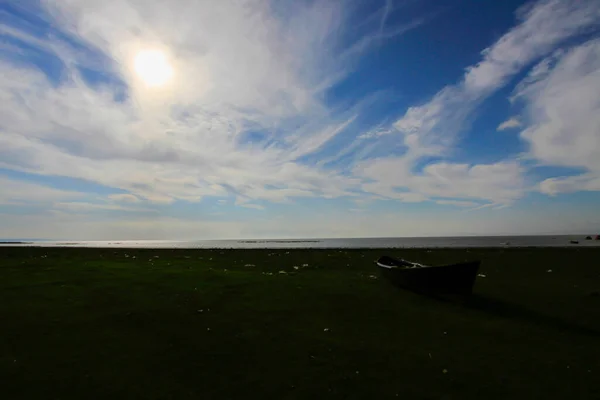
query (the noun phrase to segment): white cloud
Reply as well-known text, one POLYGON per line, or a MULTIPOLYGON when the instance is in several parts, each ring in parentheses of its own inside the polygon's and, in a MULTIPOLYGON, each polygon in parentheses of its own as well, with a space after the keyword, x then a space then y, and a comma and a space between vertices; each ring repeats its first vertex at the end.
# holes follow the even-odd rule
MULTIPOLYGON (((349 72, 354 60, 367 50, 369 41, 344 43, 348 16, 342 3, 330 2, 290 3, 291 9, 274 11, 271 2, 205 1, 179 0, 168 4, 157 0, 142 2, 119 0, 102 3, 79 0, 48 0, 37 14, 83 47, 74 47, 56 35, 37 37, 11 26, 3 27, 3 34, 25 41, 38 51, 58 57, 66 67, 59 83, 52 82, 35 66, 0 59, 0 163, 1 167, 39 174, 74 177, 125 190, 133 196, 157 203, 170 203, 178 199, 196 202, 207 196, 237 195, 270 201, 286 201, 293 196, 321 196, 330 198, 346 195, 357 182, 339 174, 297 160, 318 151, 353 124, 354 116, 330 110, 323 102, 323 92, 349 72), (176 71, 174 81, 164 88, 151 90, 143 85, 133 72, 132 63, 137 51, 147 48, 163 49, 176 71), (81 66, 100 72, 108 71, 128 85, 125 98, 118 98, 124 88, 114 84, 89 85, 77 70, 81 66), (250 132, 262 132, 262 139, 249 142, 244 137, 250 132)), ((378 35, 376 27, 362 39, 378 35)), ((417 23, 403 27, 411 30, 417 23)))
POLYGON ((249 208, 252 209, 263 210, 265 209, 264 206, 263 206, 256 204, 244 203, 246 204, 240 204, 241 207, 249 208))
MULTIPOLYGON (((544 76, 529 84, 519 86, 518 97, 525 102, 528 119, 528 127, 522 131, 521 136, 530 146, 529 155, 544 165, 551 165, 582 168, 594 174, 600 174, 600 40, 592 40, 567 51, 557 58, 553 67, 547 70, 544 76)), ((573 183, 580 180, 570 180, 573 183)))
POLYGON ((557 178, 550 178, 543 181, 539 184, 539 190, 543 193, 551 195, 556 195, 562 193, 569 193, 581 191, 600 191, 600 174, 596 173, 589 173, 576 176, 557 178))
POLYGON ((0 204, 22 204, 27 203, 31 204, 56 201, 61 200, 74 199, 84 197, 84 193, 74 191, 58 189, 36 183, 20 180, 16 180, 0 175, 0 204))
POLYGON ((518 128, 522 126, 522 123, 516 117, 512 117, 507 120, 503 122, 497 127, 497 131, 502 131, 510 129, 518 128))
POLYGON ((449 198, 453 200, 460 199, 474 199, 493 202, 500 204, 509 204, 522 197, 526 190, 522 168, 517 162, 503 162, 492 164, 482 164, 476 165, 445 163, 436 163, 426 166, 420 174, 413 174, 406 170, 406 159, 396 158, 374 160, 364 163, 355 169, 355 173, 366 178, 375 180, 377 182, 363 185, 366 191, 388 198, 396 198, 406 201, 421 201, 434 197, 449 198))
POLYGON ((145 212, 153 212, 154 210, 142 208, 135 207, 131 207, 123 206, 118 204, 102 203, 78 202, 56 202, 51 205, 55 209, 81 213, 82 212, 86 212, 102 210, 113 211, 145 212))
MULTIPOLYGON (((507 84, 510 79, 535 60, 553 51, 568 39, 600 26, 600 4, 596 1, 542 0, 518 11, 519 23, 505 34, 494 44, 482 52, 483 59, 475 65, 468 67, 462 79, 458 84, 445 87, 423 105, 410 107, 401 118, 392 125, 401 134, 406 151, 401 157, 371 160, 362 172, 358 167, 358 174, 375 180, 362 188, 389 198, 407 197, 406 191, 425 198, 433 196, 478 199, 502 205, 510 204, 525 194, 524 170, 514 161, 499 162, 495 164, 471 166, 446 162, 430 163, 420 175, 412 170, 423 157, 431 156, 447 158, 452 155, 453 148, 460 134, 466 127, 478 105, 497 90, 507 84)), ((370 139, 394 132, 380 127, 363 135, 363 139, 370 139)), ((539 80, 549 66, 540 65, 529 78, 533 81, 539 80)), ((519 126, 519 120, 512 119, 500 125, 499 130, 519 126)))
POLYGON ((109 199, 115 201, 119 202, 132 203, 139 203, 140 199, 137 197, 131 194, 125 193, 121 194, 113 194, 108 196, 109 199))
POLYGON ((404 135, 404 143, 409 149, 409 154, 416 156, 441 154, 454 144, 457 134, 464 128, 465 122, 479 103, 505 84, 513 76, 530 63, 552 51, 560 44, 569 38, 600 25, 600 3, 593 0, 542 0, 520 11, 520 23, 504 35, 494 44, 482 52, 483 60, 473 66, 468 67, 462 81, 457 85, 445 87, 424 105, 409 108, 403 117, 394 123, 395 128, 404 135))
POLYGON ((476 207, 481 205, 478 203, 473 202, 469 201, 448 200, 438 200, 437 199, 436 204, 444 205, 448 205, 460 207, 476 207))

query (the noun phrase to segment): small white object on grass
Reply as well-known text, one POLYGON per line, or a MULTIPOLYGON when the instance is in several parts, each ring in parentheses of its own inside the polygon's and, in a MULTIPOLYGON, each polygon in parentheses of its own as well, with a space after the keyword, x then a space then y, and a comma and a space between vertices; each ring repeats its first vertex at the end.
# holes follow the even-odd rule
POLYGON ((306 263, 301 266, 305 267, 308 267, 310 265, 306 263))
POLYGON ((442 373, 443 372, 445 374, 449 373, 448 372, 448 370, 447 369, 443 369, 442 373))
POLYGON ((487 276, 484 274, 479 274, 476 276, 484 278, 487 276))
POLYGON ((552 272, 552 269, 548 269, 547 272, 550 273, 552 272))
POLYGON ((293 269, 297 270, 300 268, 297 266, 293 266, 293 269))
POLYGON ((279 274, 287 274, 287 272, 282 270, 281 271, 280 269, 279 274))
POLYGON ((253 267, 256 265, 252 264, 245 264, 245 267, 253 267))
POLYGON ((324 328, 324 332, 328 332, 329 330, 329 328, 324 328))

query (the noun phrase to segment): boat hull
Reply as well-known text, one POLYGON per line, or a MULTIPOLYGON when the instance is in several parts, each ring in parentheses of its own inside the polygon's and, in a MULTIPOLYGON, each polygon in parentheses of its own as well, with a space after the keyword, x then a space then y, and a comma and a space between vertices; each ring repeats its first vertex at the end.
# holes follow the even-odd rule
POLYGON ((417 268, 388 268, 380 266, 381 274, 395 285, 407 289, 417 292, 429 294, 450 295, 468 295, 472 293, 473 288, 480 265, 480 261, 474 261, 442 266, 436 266, 417 268))

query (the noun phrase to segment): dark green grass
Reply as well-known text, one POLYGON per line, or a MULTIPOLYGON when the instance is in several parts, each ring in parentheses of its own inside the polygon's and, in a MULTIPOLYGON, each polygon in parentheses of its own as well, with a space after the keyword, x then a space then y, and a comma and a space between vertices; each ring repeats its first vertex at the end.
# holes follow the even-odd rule
POLYGON ((307 398, 381 399, 385 398, 424 399, 600 399, 600 297, 593 294, 600 289, 600 249, 374 250, 166 250, 19 248, 0 248, 0 399, 59 399, 119 398, 152 399, 284 399, 307 398), (380 278, 373 261, 383 253, 431 264, 476 259, 483 260, 473 299, 463 304, 443 302, 397 289, 380 278))

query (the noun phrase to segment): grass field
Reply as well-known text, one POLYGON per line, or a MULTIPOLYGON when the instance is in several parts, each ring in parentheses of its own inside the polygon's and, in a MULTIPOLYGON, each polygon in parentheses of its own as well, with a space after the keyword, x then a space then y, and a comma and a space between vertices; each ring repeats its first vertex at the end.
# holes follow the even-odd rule
POLYGON ((118 398, 145 399, 386 399, 600 399, 600 249, 549 249, 347 250, 201 250, 14 248, 0 248, 0 397, 4 399, 97 399, 118 398), (384 253, 430 264, 481 258, 482 266, 472 300, 463 304, 444 302, 397 289, 380 278, 373 261, 384 253))

